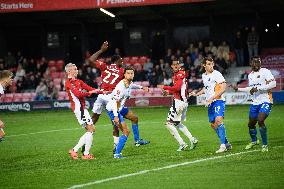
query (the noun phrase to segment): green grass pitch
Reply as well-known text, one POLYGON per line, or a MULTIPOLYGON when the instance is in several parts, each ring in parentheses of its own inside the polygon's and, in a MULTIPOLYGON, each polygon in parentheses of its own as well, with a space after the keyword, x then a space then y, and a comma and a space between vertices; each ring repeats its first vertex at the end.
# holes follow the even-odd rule
MULTIPOLYGON (((94 145, 91 151, 96 156, 96 160, 86 161, 80 160, 72 161, 68 154, 68 150, 73 147, 84 132, 79 126, 73 113, 69 111, 5 113, 1 112, 0 117, 6 124, 5 130, 7 135, 4 141, 0 143, 0 188, 67 188, 77 185, 89 183, 91 185, 81 185, 85 188, 124 188, 134 189, 141 188, 145 189, 152 188, 237 188, 284 188, 284 105, 274 105, 271 113, 266 123, 268 129, 269 149, 268 153, 259 152, 260 146, 255 147, 256 151, 248 153, 243 149, 249 141, 247 123, 249 106, 226 106, 225 123, 228 139, 234 148, 229 152, 219 155, 213 154, 219 146, 219 142, 214 131, 209 127, 206 107, 190 106, 187 115, 187 119, 184 123, 199 141, 197 148, 191 151, 176 152, 178 145, 164 125, 167 114, 169 108, 138 108, 133 110, 139 117, 139 125, 141 138, 151 140, 150 145, 135 147, 132 132, 122 154, 128 158, 119 160, 112 158, 112 149, 113 145, 112 128, 104 112, 96 126, 97 130, 94 136, 94 145), (165 167, 187 162, 180 166, 165 167)), ((129 128, 131 124, 127 121, 129 128)))

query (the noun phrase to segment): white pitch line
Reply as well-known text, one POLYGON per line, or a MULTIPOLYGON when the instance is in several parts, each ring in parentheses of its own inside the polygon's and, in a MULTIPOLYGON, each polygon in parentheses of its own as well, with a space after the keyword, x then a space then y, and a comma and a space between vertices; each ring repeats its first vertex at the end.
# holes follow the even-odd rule
POLYGON ((26 133, 15 135, 11 135, 5 136, 5 138, 12 137, 26 136, 31 135, 39 134, 48 133, 55 132, 64 131, 73 130, 82 129, 80 128, 72 128, 68 129, 63 129, 53 130, 43 131, 30 133, 26 133))
MULTIPOLYGON (((62 129, 52 130, 42 131, 30 133, 26 133, 14 135, 10 135, 4 137, 6 138, 13 137, 25 136, 39 134, 49 133, 56 132, 67 131, 74 130, 78 130, 83 128, 79 127, 78 128, 74 128, 62 129)), ((206 120, 195 120, 191 121, 188 121, 189 124, 192 123, 209 122, 206 120)), ((150 122, 144 121, 146 122, 140 122, 140 124, 155 123, 161 123, 162 126, 164 122, 162 121, 150 122)), ((229 120, 225 120, 225 122, 230 121, 234 121, 239 120, 241 119, 227 119, 229 120)), ((102 126, 109 126, 112 124, 106 124, 104 125, 99 125, 102 126)))
MULTIPOLYGON (((220 159, 228 157, 237 156, 239 155, 251 153, 261 151, 260 149, 258 150, 247 151, 235 153, 222 156, 215 156, 213 157, 200 159, 192 161, 184 162, 185 163, 174 164, 162 167, 152 169, 148 170, 144 170, 133 173, 121 175, 116 177, 112 177, 100 180, 89 182, 84 184, 74 185, 66 189, 72 189, 81 188, 89 186, 107 182, 109 181, 118 180, 124 178, 145 174, 150 172, 154 172, 166 169, 176 168, 177 167, 184 166, 197 163, 204 162, 212 160, 220 159)), ((272 148, 279 148, 284 147, 284 146, 277 146, 275 147, 272 148)))

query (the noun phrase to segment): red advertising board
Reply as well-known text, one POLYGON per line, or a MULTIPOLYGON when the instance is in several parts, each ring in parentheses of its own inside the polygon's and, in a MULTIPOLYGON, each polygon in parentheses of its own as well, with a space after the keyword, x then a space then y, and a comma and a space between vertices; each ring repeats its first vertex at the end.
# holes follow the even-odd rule
POLYGON ((43 11, 65 10, 82 9, 87 9, 102 8, 100 7, 106 8, 117 7, 140 6, 151 5, 164 4, 187 3, 210 1, 212 0, 0 0, 0 13, 11 12, 20 12, 43 11))

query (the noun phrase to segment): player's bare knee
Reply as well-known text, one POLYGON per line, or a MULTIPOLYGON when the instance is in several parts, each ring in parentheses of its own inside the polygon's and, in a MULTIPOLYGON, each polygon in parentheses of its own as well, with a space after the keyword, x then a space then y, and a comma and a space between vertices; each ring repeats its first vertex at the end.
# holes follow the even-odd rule
POLYGON ((217 127, 215 123, 211 123, 210 127, 211 125, 211 128, 215 129, 217 127))
POLYGON ((5 135, 5 133, 3 129, 0 129, 0 138, 3 138, 5 135))
POLYGON ((265 127, 265 125, 264 120, 258 120, 258 123, 259 127, 265 127))
POLYGON ((255 129, 256 127, 256 123, 254 122, 249 122, 248 125, 249 129, 255 129))
POLYGON ((136 116, 133 116, 132 121, 132 123, 137 124, 138 122, 138 116, 134 115, 136 116))
POLYGON ((223 123, 223 120, 219 119, 216 119, 215 123, 214 124, 215 127, 217 127, 223 123))
POLYGON ((116 126, 115 128, 114 126, 113 131, 113 136, 117 136, 118 138, 119 134, 119 131, 116 126))
POLYGON ((128 129, 124 129, 123 132, 124 135, 129 136, 130 132, 130 130, 128 129))
POLYGON ((4 128, 5 126, 4 122, 0 121, 0 128, 4 128))

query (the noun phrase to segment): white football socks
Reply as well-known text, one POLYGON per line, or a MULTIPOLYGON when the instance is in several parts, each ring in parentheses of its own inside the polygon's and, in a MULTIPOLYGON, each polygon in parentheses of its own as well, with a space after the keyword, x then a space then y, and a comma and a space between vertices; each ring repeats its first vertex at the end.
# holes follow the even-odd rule
POLYGON ((167 122, 166 125, 167 128, 177 141, 178 141, 179 145, 184 145, 185 143, 179 134, 178 131, 173 124, 174 123, 167 122))
POLYGON ((92 145, 93 139, 93 132, 86 132, 85 137, 85 148, 84 155, 88 155, 92 145))
POLYGON ((85 143, 85 139, 86 133, 82 136, 81 137, 78 142, 77 145, 72 149, 76 152, 78 152, 78 151, 85 143))
POLYGON ((186 135, 189 139, 191 142, 193 140, 193 136, 192 135, 186 126, 181 123, 180 122, 178 126, 177 126, 182 133, 184 133, 184 135, 186 135))
POLYGON ((115 136, 113 136, 114 142, 114 146, 118 146, 117 145, 119 142, 119 137, 115 136))

